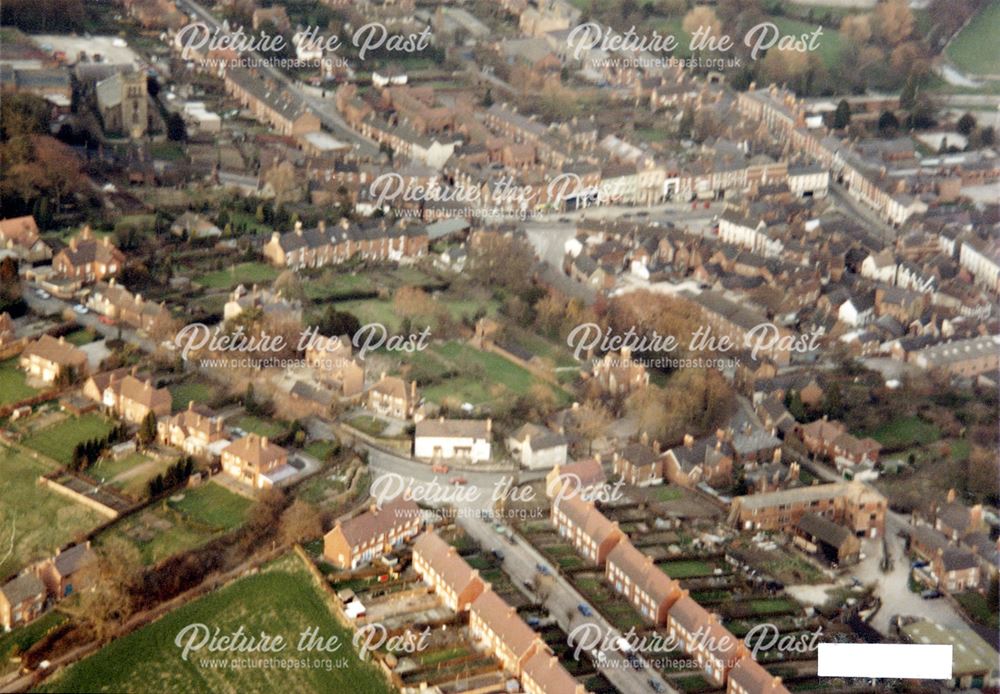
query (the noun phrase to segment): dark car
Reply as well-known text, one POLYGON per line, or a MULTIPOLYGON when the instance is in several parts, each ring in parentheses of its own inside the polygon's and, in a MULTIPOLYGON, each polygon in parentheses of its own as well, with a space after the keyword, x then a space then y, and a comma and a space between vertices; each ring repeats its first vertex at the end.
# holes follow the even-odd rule
POLYGON ((591 609, 588 605, 584 603, 580 603, 577 608, 580 613, 585 617, 589 617, 593 615, 593 611, 591 609))
POLYGON ((941 598, 943 594, 939 591, 935 589, 930 589, 922 592, 921 597, 926 600, 936 599, 941 598))
POLYGON ((660 693, 665 692, 664 686, 657 680, 650 678, 649 683, 650 687, 656 692, 660 693))

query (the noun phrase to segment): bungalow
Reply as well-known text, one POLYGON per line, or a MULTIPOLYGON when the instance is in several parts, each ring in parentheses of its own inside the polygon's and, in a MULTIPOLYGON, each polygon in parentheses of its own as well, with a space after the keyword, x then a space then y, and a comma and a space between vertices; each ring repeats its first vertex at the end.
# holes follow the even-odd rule
POLYGON ((613 472, 628 484, 636 486, 646 486, 663 483, 663 465, 656 449, 651 449, 647 446, 639 443, 631 443, 621 453, 615 452, 612 459, 613 472))
POLYGON ((540 636, 524 623, 517 613, 516 609, 508 604, 491 589, 487 587, 473 602, 470 609, 469 626, 471 633, 483 641, 489 651, 499 659, 505 669, 516 676, 520 676, 527 661, 538 652, 549 653, 548 648, 540 636))
POLYGON ((285 449, 270 442, 268 437, 252 433, 226 446, 221 452, 221 463, 224 472, 256 489, 268 489, 278 482, 294 473, 294 469, 287 465, 288 457, 285 449))
POLYGON ((562 666, 557 657, 539 649, 525 663, 522 669, 521 682, 525 694, 583 694, 587 691, 584 686, 576 681, 572 675, 562 666))
POLYGON ((455 547, 445 542, 433 530, 428 530, 418 537, 413 546, 413 565, 416 571, 444 602, 451 609, 457 612, 466 611, 487 586, 481 579, 477 570, 472 569, 458 553, 455 547))
POLYGON ((510 453, 527 469, 544 469, 565 464, 568 456, 568 440, 562 435, 540 426, 527 422, 507 438, 507 446, 510 453))
POLYGON ((9 631, 13 628, 27 623, 38 617, 42 612, 46 597, 46 586, 34 573, 26 572, 0 586, 0 626, 5 631, 9 631))
POLYGON ((161 419, 157 424, 157 438, 160 443, 180 449, 189 455, 207 458, 211 453, 210 445, 226 440, 226 434, 222 418, 213 415, 207 408, 196 405, 190 400, 186 409, 166 419, 161 419))
POLYGON ((70 382, 85 374, 87 369, 87 356, 83 351, 66 342, 64 337, 56 338, 49 335, 42 335, 39 339, 27 346, 20 356, 19 365, 29 376, 38 378, 46 383, 51 384, 63 379, 70 382))
POLYGON ((139 425, 151 412, 156 418, 170 415, 172 400, 170 392, 164 388, 154 388, 149 380, 143 381, 130 374, 118 379, 111 379, 102 394, 102 404, 127 422, 139 425))
POLYGON ((491 456, 491 442, 492 420, 458 420, 441 418, 434 420, 424 420, 416 424, 414 442, 414 456, 425 460, 446 461, 456 460, 476 463, 489 460, 491 456))
POLYGON ((85 282, 99 281, 118 273, 124 265, 125 255, 111 243, 110 237, 104 237, 101 241, 95 238, 90 227, 86 225, 79 234, 70 240, 69 246, 60 251, 53 259, 52 265, 55 275, 64 279, 85 282))
POLYGON ((560 493, 564 485, 568 484, 578 494, 585 498, 606 484, 605 473, 599 459, 590 458, 579 462, 562 465, 558 464, 554 466, 546 476, 546 493, 549 498, 553 498, 560 493))
POLYGON ((668 618, 668 633, 700 666, 710 682, 716 686, 722 686, 726 681, 728 673, 739 660, 747 655, 746 647, 721 624, 716 616, 710 613, 685 594, 670 608, 668 618))
POLYGON ((681 595, 680 585, 653 563, 652 558, 634 547, 626 537, 616 545, 607 555, 605 574, 606 578, 616 591, 628 600, 645 619, 659 627, 667 624, 669 611, 681 595))
POLYGON ((551 511, 551 521, 561 537, 568 539, 578 553, 599 566, 604 564, 608 554, 625 536, 619 528, 617 522, 610 521, 599 511, 591 501, 586 501, 579 496, 573 495, 554 500, 551 511))
POLYGON ((747 656, 738 661, 730 670, 727 685, 726 694, 789 694, 788 690, 782 683, 781 677, 773 676, 751 657, 747 656))
POLYGON ((339 569, 355 569, 386 553, 418 534, 422 526, 422 513, 418 505, 411 500, 400 496, 378 507, 374 506, 363 513, 343 521, 338 520, 333 528, 324 537, 324 557, 339 569))
POLYGON ((38 227, 32 215, 0 220, 0 250, 8 250, 13 252, 15 256, 21 260, 33 263, 50 259, 52 255, 51 248, 41 240, 38 227))
POLYGON ((97 555, 92 551, 89 540, 62 551, 57 551, 56 555, 42 562, 38 568, 38 575, 46 587, 48 594, 58 599, 69 596, 87 586, 87 580, 83 571, 97 561, 97 555))
POLYGON ((416 381, 411 381, 408 387, 403 379, 392 376, 387 376, 384 371, 380 379, 367 393, 367 408, 383 416, 394 417, 398 419, 408 419, 412 418, 418 401, 416 381))

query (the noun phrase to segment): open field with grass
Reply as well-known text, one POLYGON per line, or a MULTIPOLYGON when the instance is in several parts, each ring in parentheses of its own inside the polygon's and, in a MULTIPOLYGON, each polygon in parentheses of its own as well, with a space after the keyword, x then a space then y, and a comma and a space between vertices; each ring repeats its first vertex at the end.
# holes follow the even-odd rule
POLYGON ((215 289, 231 289, 240 284, 246 285, 271 283, 280 273, 277 268, 261 262, 244 262, 196 277, 195 282, 205 287, 215 289))
POLYGON ((0 576, 6 576, 32 561, 49 556, 58 548, 83 535, 104 521, 104 517, 87 508, 38 485, 37 477, 53 470, 50 466, 14 449, 0 446, 0 544, 5 550, 13 533, 13 554, 0 563, 0 576))
MULTIPOLYGON (((355 694, 389 694, 392 690, 373 666, 361 662, 351 644, 351 634, 334 620, 322 594, 296 556, 289 554, 263 570, 186 605, 150 625, 115 642, 46 682, 40 691, 77 692, 187 692, 298 691, 348 692, 355 694), (174 642, 179 632, 190 624, 204 624, 228 634, 242 627, 247 634, 265 633, 282 636, 287 645, 281 653, 249 654, 261 658, 308 660, 309 667, 240 668, 210 667, 201 663, 202 657, 227 659, 226 654, 193 653, 185 660, 174 642), (335 652, 297 651, 300 632, 311 627, 316 627, 324 639, 337 636, 340 646, 335 652), (347 660, 341 667, 337 660, 347 660)), ((246 657, 247 653, 237 653, 231 658, 246 657)))
POLYGON ((698 560, 678 560, 659 563, 658 565, 670 578, 681 579, 686 578, 712 575, 716 567, 714 563, 698 560))
POLYGON ((31 448, 51 458, 64 465, 68 465, 72 460, 73 450, 77 444, 88 440, 105 438, 114 426, 113 422, 100 414, 88 413, 78 417, 71 416, 58 423, 34 433, 22 442, 26 447, 31 448))
POLYGON ((229 491, 219 484, 207 483, 197 487, 182 491, 183 499, 168 502, 170 506, 194 521, 225 530, 230 530, 240 525, 245 520, 248 509, 253 504, 250 500, 229 491))
POLYGON ((182 491, 183 499, 175 502, 168 500, 150 507, 117 523, 98 537, 98 544, 107 537, 114 536, 120 537, 136 545, 145 564, 152 564, 174 554, 200 546, 222 533, 238 526, 244 521, 251 502, 214 483, 206 483, 201 486, 182 491))
POLYGON ((997 39, 996 31, 1000 23, 1000 0, 993 0, 984 7, 954 39, 948 46, 946 54, 959 68, 974 75, 1000 75, 1000 43, 997 39))
POLYGON ((66 618, 60 613, 53 610, 31 623, 4 634, 0 634, 0 675, 17 670, 18 664, 10 660, 18 654, 22 653, 36 643, 52 629, 64 622, 66 618))
POLYGON ((916 416, 898 418, 866 434, 880 443, 886 448, 892 450, 899 450, 916 445, 922 446, 932 443, 941 437, 941 433, 937 426, 916 416))
POLYGON ((0 362, 0 406, 26 399, 35 395, 38 391, 26 384, 25 376, 18 366, 18 362, 15 358, 0 362))
POLYGON ((195 381, 185 381, 183 382, 171 385, 168 388, 171 394, 172 402, 172 410, 176 412, 187 408, 189 402, 193 402, 196 404, 204 404, 214 398, 216 394, 215 390, 207 383, 195 381))
POLYGON ((94 341, 98 338, 97 332, 89 328, 79 328, 64 336, 66 341, 76 346, 82 346, 90 343, 94 341))
POLYGON ((288 429, 284 423, 277 420, 263 418, 251 415, 242 415, 229 423, 234 426, 238 427, 250 433, 254 433, 271 438, 275 438, 285 433, 288 429))

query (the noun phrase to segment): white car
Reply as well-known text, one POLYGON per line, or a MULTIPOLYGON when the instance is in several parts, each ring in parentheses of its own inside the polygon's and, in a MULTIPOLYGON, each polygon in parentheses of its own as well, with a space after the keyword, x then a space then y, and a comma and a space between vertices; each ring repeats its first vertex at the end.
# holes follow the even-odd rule
POLYGON ((85 306, 81 304, 74 305, 72 310, 78 314, 83 315, 89 313, 89 309, 85 306))
POLYGON ((35 290, 36 295, 42 299, 48 299, 52 296, 48 292, 41 288, 35 290))

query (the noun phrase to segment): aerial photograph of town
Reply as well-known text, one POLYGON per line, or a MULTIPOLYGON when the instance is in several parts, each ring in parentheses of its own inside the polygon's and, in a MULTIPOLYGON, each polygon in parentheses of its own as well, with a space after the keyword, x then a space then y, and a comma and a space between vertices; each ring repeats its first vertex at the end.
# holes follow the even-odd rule
POLYGON ((180 694, 814 694, 1000 692, 1000 0, 4 0, 0 6, 0 692, 90 692, 180 694))

